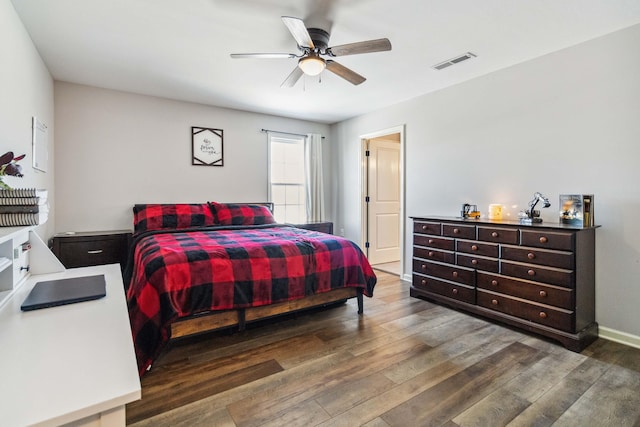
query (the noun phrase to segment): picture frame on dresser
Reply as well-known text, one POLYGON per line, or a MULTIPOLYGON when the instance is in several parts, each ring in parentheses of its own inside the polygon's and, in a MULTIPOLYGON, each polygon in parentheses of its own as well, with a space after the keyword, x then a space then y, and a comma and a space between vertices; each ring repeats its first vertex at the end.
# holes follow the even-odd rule
POLYGON ((425 299, 478 315, 556 340, 572 351, 580 352, 598 337, 598 325, 595 320, 595 231, 598 226, 584 226, 560 224, 522 224, 518 222, 476 219, 464 220, 457 218, 428 216, 413 218, 413 260, 411 296, 425 299))

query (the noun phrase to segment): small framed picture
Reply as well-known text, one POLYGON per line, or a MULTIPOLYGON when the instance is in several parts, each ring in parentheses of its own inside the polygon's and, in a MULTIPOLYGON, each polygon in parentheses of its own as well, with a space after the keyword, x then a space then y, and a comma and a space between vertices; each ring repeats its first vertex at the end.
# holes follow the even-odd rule
POLYGON ((585 227, 592 227, 595 225, 594 220, 594 194, 560 194, 559 198, 560 212, 560 224, 566 224, 579 225, 585 227))
POLYGON ((223 130, 210 128, 196 127, 192 127, 192 165, 213 166, 223 166, 223 130))
POLYGON ((32 142, 33 160, 32 167, 45 173, 48 168, 48 127, 34 116, 32 119, 32 142))

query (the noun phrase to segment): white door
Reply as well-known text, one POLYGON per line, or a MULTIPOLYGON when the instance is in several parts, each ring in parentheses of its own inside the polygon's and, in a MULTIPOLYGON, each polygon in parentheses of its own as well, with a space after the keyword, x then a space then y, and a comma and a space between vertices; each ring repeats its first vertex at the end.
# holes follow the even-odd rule
POLYGON ((382 138, 369 139, 369 148, 368 171, 367 175, 369 200, 368 207, 368 239, 369 243, 368 258, 371 264, 376 264, 400 261, 400 142, 382 138))

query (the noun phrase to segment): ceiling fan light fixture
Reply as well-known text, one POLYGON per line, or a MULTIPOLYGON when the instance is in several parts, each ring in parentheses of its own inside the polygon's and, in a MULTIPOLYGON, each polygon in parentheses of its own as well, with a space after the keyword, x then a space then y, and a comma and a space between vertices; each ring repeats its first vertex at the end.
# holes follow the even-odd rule
POLYGON ((326 67, 326 61, 318 56, 314 55, 312 55, 301 58, 298 63, 298 67, 306 74, 311 76, 315 76, 321 73, 326 67))

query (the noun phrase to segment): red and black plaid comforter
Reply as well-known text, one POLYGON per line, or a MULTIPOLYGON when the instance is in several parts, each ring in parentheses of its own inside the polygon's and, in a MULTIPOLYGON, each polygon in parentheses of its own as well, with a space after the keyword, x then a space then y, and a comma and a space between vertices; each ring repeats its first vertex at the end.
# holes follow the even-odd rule
POLYGON ((127 294, 129 312, 140 376, 144 373, 170 337, 170 323, 179 318, 205 311, 253 307, 302 298, 306 296, 345 287, 361 287, 365 295, 372 297, 376 277, 367 259, 357 245, 346 239, 327 234, 280 225, 209 227, 189 230, 155 231, 143 233, 134 239, 129 264, 125 272, 125 283, 129 283, 127 294))

